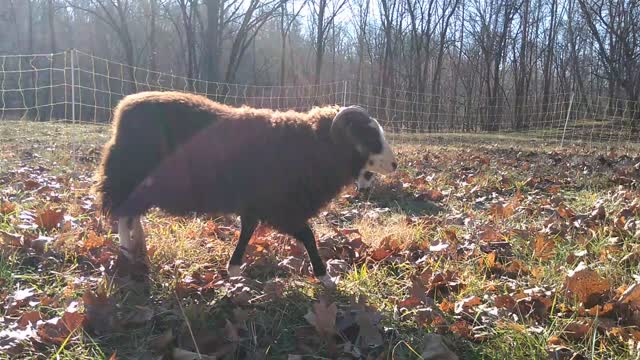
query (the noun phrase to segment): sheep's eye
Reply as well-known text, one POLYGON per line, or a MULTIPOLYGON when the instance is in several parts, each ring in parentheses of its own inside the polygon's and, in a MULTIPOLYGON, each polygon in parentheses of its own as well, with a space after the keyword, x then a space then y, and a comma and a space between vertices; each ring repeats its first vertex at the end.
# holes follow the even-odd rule
POLYGON ((373 166, 374 165, 374 161, 372 160, 370 160, 368 161, 369 165, 373 166))

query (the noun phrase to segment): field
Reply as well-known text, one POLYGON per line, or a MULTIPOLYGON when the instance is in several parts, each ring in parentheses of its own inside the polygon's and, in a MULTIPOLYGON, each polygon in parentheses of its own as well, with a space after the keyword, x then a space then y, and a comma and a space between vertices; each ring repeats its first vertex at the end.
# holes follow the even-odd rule
POLYGON ((350 187, 313 221, 319 246, 333 276, 340 276, 337 291, 328 291, 312 278, 305 251, 290 239, 262 226, 251 241, 242 278, 227 279, 225 267, 240 230, 236 217, 170 217, 155 209, 144 219, 150 262, 149 285, 113 277, 118 238, 112 223, 97 214, 89 190, 102 145, 110 137, 108 126, 7 122, 0 124, 0 358, 28 359, 544 359, 640 359, 640 156, 616 148, 598 152, 575 146, 559 150, 539 142, 521 141, 513 148, 509 140, 484 137, 427 137, 409 142, 393 141, 401 168, 391 176, 377 179, 373 190, 358 194, 350 187))

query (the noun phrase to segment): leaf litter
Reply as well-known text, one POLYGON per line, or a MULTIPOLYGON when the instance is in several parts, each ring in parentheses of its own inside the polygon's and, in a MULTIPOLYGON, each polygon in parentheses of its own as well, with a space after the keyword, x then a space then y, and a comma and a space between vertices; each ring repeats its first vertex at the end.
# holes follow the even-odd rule
MULTIPOLYGON (((0 174, 4 180, 0 193, 0 218, 6 225, 0 228, 3 254, 15 254, 32 272, 66 271, 72 285, 58 291, 47 291, 43 278, 31 285, 0 278, 7 288, 0 291, 3 320, 0 324, 0 349, 14 355, 32 347, 51 352, 62 344, 82 344, 82 332, 101 338, 115 358, 126 357, 128 349, 110 344, 108 338, 129 329, 145 329, 149 335, 142 351, 173 358, 227 358, 266 355, 282 342, 274 326, 295 340, 281 349, 289 358, 318 353, 353 359, 379 358, 410 343, 423 359, 457 359, 492 342, 500 327, 530 334, 549 334, 545 351, 552 356, 579 358, 595 332, 602 348, 619 346, 637 348, 640 341, 640 292, 637 281, 627 272, 612 271, 609 267, 619 263, 630 271, 640 262, 640 248, 636 247, 640 231, 639 170, 633 167, 640 159, 612 153, 601 156, 583 151, 526 151, 485 146, 475 149, 409 147, 398 154, 404 169, 384 179, 365 197, 348 190, 320 215, 319 224, 327 229, 318 233, 318 244, 331 276, 341 276, 340 291, 359 295, 347 301, 340 293, 309 291, 316 288, 304 249, 292 239, 261 226, 250 241, 243 278, 225 279, 224 262, 213 255, 232 246, 239 233, 239 222, 228 218, 195 219, 190 222, 171 218, 174 223, 195 228, 183 234, 189 241, 202 242, 212 264, 167 260, 167 251, 157 241, 147 249, 158 272, 151 278, 157 288, 170 294, 136 297, 126 292, 106 290, 100 285, 112 277, 118 250, 109 224, 102 223, 87 193, 94 164, 52 175, 53 164, 35 155, 0 174), (404 226, 417 235, 410 239, 396 229, 372 238, 372 228, 382 227, 400 203, 404 226), (373 287, 361 288, 368 277, 384 271, 388 277, 373 287), (595 197, 588 194, 589 183, 602 184, 595 197), (295 316, 273 314, 296 306, 295 316), (565 325, 553 331, 551 325, 558 320, 565 325), (394 284, 394 293, 385 293, 385 286, 394 284)), ((151 223, 152 233, 162 227, 151 223)))

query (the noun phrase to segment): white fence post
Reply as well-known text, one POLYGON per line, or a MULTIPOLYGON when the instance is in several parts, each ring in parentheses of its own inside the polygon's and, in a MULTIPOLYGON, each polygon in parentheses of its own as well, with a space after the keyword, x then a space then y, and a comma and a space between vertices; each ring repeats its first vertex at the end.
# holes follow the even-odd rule
POLYGON ((569 119, 573 101, 574 97, 574 93, 572 93, 571 96, 566 118, 563 131, 560 148, 562 149, 564 143, 567 126, 569 119))
POLYGON ((71 60, 70 58, 71 76, 71 104, 72 108, 71 113, 71 119, 74 124, 76 119, 75 116, 75 66, 74 57, 75 53, 74 49, 70 49, 70 54, 71 60))
POLYGON ((346 100, 347 98, 347 92, 348 80, 344 80, 343 89, 343 106, 347 106, 346 100))

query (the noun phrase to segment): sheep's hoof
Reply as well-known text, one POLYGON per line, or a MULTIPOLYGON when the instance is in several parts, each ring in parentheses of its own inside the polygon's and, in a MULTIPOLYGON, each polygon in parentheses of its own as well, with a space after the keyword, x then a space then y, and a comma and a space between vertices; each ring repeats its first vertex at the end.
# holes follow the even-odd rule
POLYGON ((321 283, 327 288, 331 290, 335 290, 337 286, 337 284, 338 278, 332 278, 330 275, 326 274, 325 275, 318 278, 321 283))
POLYGON ((238 265, 229 265, 227 269, 228 274, 230 278, 233 277, 239 277, 241 273, 241 267, 238 265))

